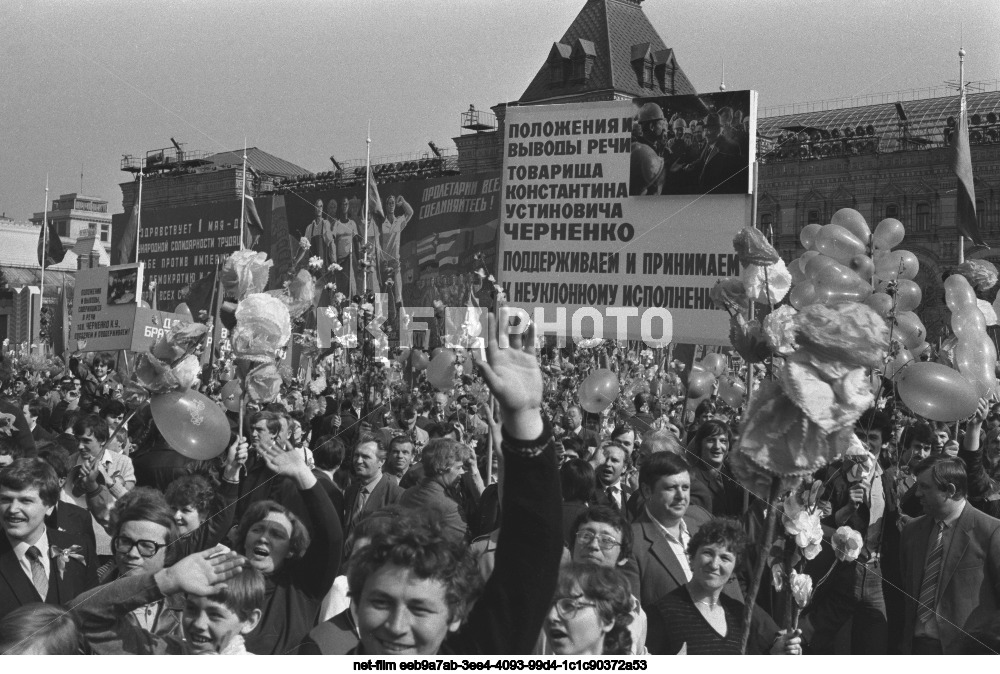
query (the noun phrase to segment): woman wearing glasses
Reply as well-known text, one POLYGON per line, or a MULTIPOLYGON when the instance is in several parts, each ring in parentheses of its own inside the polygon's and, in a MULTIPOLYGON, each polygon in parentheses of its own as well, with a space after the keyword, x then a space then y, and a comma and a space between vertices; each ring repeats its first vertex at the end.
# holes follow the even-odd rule
POLYGON ((631 653, 632 638, 628 627, 632 620, 633 599, 626 579, 617 569, 589 564, 573 563, 562 568, 553 605, 545 621, 544 631, 551 652, 558 655, 627 655, 631 653))

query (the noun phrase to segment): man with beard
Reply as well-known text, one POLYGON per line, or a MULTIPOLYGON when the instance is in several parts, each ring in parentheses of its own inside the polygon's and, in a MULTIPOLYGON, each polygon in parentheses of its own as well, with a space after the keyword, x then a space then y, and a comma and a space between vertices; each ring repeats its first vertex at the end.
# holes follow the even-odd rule
POLYGON ((638 130, 638 137, 634 140, 631 151, 630 168, 630 195, 659 195, 663 191, 666 175, 666 167, 663 157, 664 147, 667 131, 667 122, 659 105, 652 103, 646 103, 639 109, 636 119, 638 130))

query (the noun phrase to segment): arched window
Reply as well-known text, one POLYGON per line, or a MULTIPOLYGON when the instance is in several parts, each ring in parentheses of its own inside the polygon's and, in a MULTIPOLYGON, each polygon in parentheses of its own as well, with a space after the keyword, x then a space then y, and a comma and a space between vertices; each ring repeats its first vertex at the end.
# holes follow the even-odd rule
POLYGON ((894 203, 890 203, 885 206, 885 218, 899 218, 899 209, 898 205, 894 203))
POLYGON ((931 219, 931 212, 930 205, 926 202, 919 202, 916 207, 915 229, 918 231, 927 231, 930 229, 931 219))
POLYGON ((807 213, 807 224, 811 224, 815 223, 820 224, 819 221, 820 219, 819 210, 815 209, 810 209, 807 213))
POLYGON ((763 213, 760 217, 759 229, 766 235, 768 235, 770 230, 773 226, 774 219, 772 213, 763 213))

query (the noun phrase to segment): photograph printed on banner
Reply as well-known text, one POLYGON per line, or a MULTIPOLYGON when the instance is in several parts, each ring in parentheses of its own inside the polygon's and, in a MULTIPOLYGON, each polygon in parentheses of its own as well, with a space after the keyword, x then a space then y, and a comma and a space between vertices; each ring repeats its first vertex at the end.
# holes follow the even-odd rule
POLYGON ((696 95, 669 96, 636 99, 630 162, 630 196, 723 194, 744 194, 749 192, 749 169, 753 136, 750 90, 696 95))
POLYGON ((125 268, 109 270, 108 277, 107 305, 121 305, 132 304, 136 302, 136 293, 138 289, 138 269, 133 266, 125 268))

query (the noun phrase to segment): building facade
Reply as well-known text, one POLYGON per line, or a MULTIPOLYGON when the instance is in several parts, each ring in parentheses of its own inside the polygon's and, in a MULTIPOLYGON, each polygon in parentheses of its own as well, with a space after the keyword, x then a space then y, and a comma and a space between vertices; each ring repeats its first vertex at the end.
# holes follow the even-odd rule
MULTIPOLYGON (((89 235, 96 236, 105 250, 110 250, 112 234, 112 217, 108 210, 108 202, 102 199, 86 196, 76 193, 62 194, 53 201, 47 216, 49 222, 53 224, 54 229, 68 247, 74 241, 82 236, 89 235)), ((42 212, 36 212, 29 221, 37 227, 41 227, 46 214, 42 212)))

